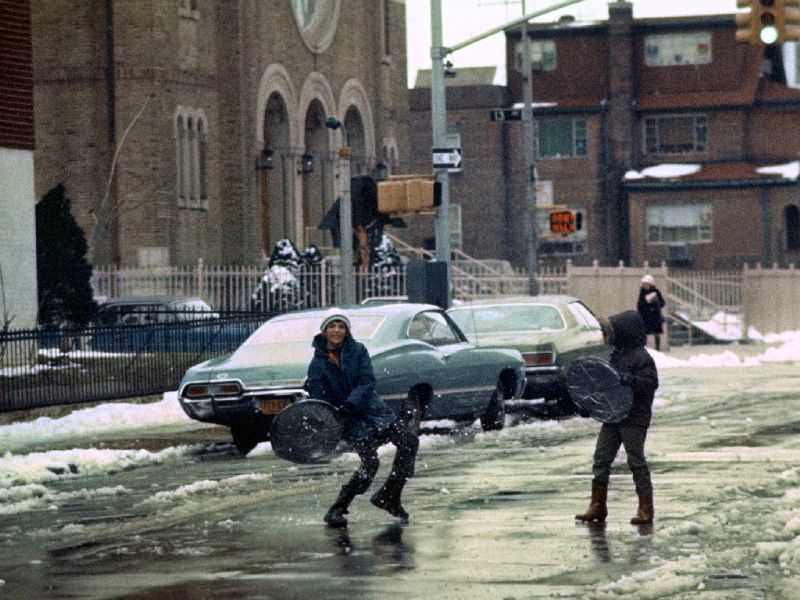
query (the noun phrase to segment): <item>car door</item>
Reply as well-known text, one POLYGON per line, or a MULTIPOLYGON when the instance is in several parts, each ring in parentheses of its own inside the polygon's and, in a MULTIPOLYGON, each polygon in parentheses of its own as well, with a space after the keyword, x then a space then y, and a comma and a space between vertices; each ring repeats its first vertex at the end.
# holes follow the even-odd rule
POLYGON ((473 414, 478 406, 485 402, 484 395, 488 398, 491 393, 477 384, 485 383, 480 364, 476 364, 473 345, 467 341, 445 313, 440 310, 426 310, 415 316, 409 327, 409 336, 429 344, 435 351, 439 359, 439 367, 430 373, 432 378, 430 382, 433 387, 433 396, 428 411, 428 418, 454 418, 473 414))

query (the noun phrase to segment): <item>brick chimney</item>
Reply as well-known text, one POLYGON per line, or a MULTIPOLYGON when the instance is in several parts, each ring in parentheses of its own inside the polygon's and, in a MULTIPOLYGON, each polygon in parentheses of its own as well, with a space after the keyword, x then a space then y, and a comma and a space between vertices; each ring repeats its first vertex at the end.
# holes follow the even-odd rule
POLYGON ((628 262, 630 253, 627 197, 621 187, 621 181, 625 172, 635 164, 633 136, 634 128, 634 64, 635 56, 632 3, 625 1, 615 1, 608 4, 609 17, 608 22, 607 107, 604 126, 605 137, 604 146, 604 183, 603 206, 600 212, 605 232, 605 260, 612 264, 620 260, 628 262))

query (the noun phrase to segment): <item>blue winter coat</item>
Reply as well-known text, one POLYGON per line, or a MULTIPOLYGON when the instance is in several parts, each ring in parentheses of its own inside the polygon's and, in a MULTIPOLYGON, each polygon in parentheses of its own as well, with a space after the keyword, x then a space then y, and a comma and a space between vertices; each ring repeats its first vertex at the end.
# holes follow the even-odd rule
POLYGON ((338 407, 347 402, 355 407, 355 414, 343 422, 344 438, 349 444, 355 444, 368 438, 387 428, 397 419, 397 415, 379 397, 375 391, 376 382, 370 358, 366 347, 348 335, 339 351, 339 365, 328 356, 326 341, 322 334, 317 334, 313 341, 314 355, 308 369, 308 375, 305 387, 311 398, 324 400, 338 407))

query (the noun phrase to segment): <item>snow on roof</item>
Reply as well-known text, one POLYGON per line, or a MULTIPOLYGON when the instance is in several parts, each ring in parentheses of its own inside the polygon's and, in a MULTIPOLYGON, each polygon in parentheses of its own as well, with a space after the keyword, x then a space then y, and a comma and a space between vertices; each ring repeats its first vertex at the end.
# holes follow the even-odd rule
POLYGON ((756 169, 757 173, 768 174, 777 174, 781 176, 785 179, 797 180, 800 175, 800 161, 792 161, 792 162, 784 164, 761 167, 756 169))
POLYGON ((646 177, 661 178, 671 178, 682 177, 698 173, 701 169, 701 165, 695 164, 672 164, 666 163, 645 168, 639 172, 632 170, 625 173, 624 178, 626 180, 642 179, 646 177))
MULTIPOLYGON (((555 107, 559 105, 554 102, 532 102, 531 105, 532 108, 540 108, 555 107)), ((518 102, 511 107, 514 109, 523 109, 525 106, 524 102, 518 102)))

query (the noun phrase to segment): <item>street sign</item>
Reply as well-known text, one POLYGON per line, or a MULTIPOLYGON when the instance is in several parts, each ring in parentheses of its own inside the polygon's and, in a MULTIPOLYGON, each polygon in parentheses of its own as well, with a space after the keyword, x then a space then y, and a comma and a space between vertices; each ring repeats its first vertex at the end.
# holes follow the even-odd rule
POLYGON ((522 120, 522 109, 494 109, 490 111, 490 117, 491 121, 518 121, 522 120))
POLYGON ((461 172, 462 157, 461 148, 455 147, 453 148, 432 148, 432 158, 433 168, 442 170, 445 169, 449 172, 461 172))

